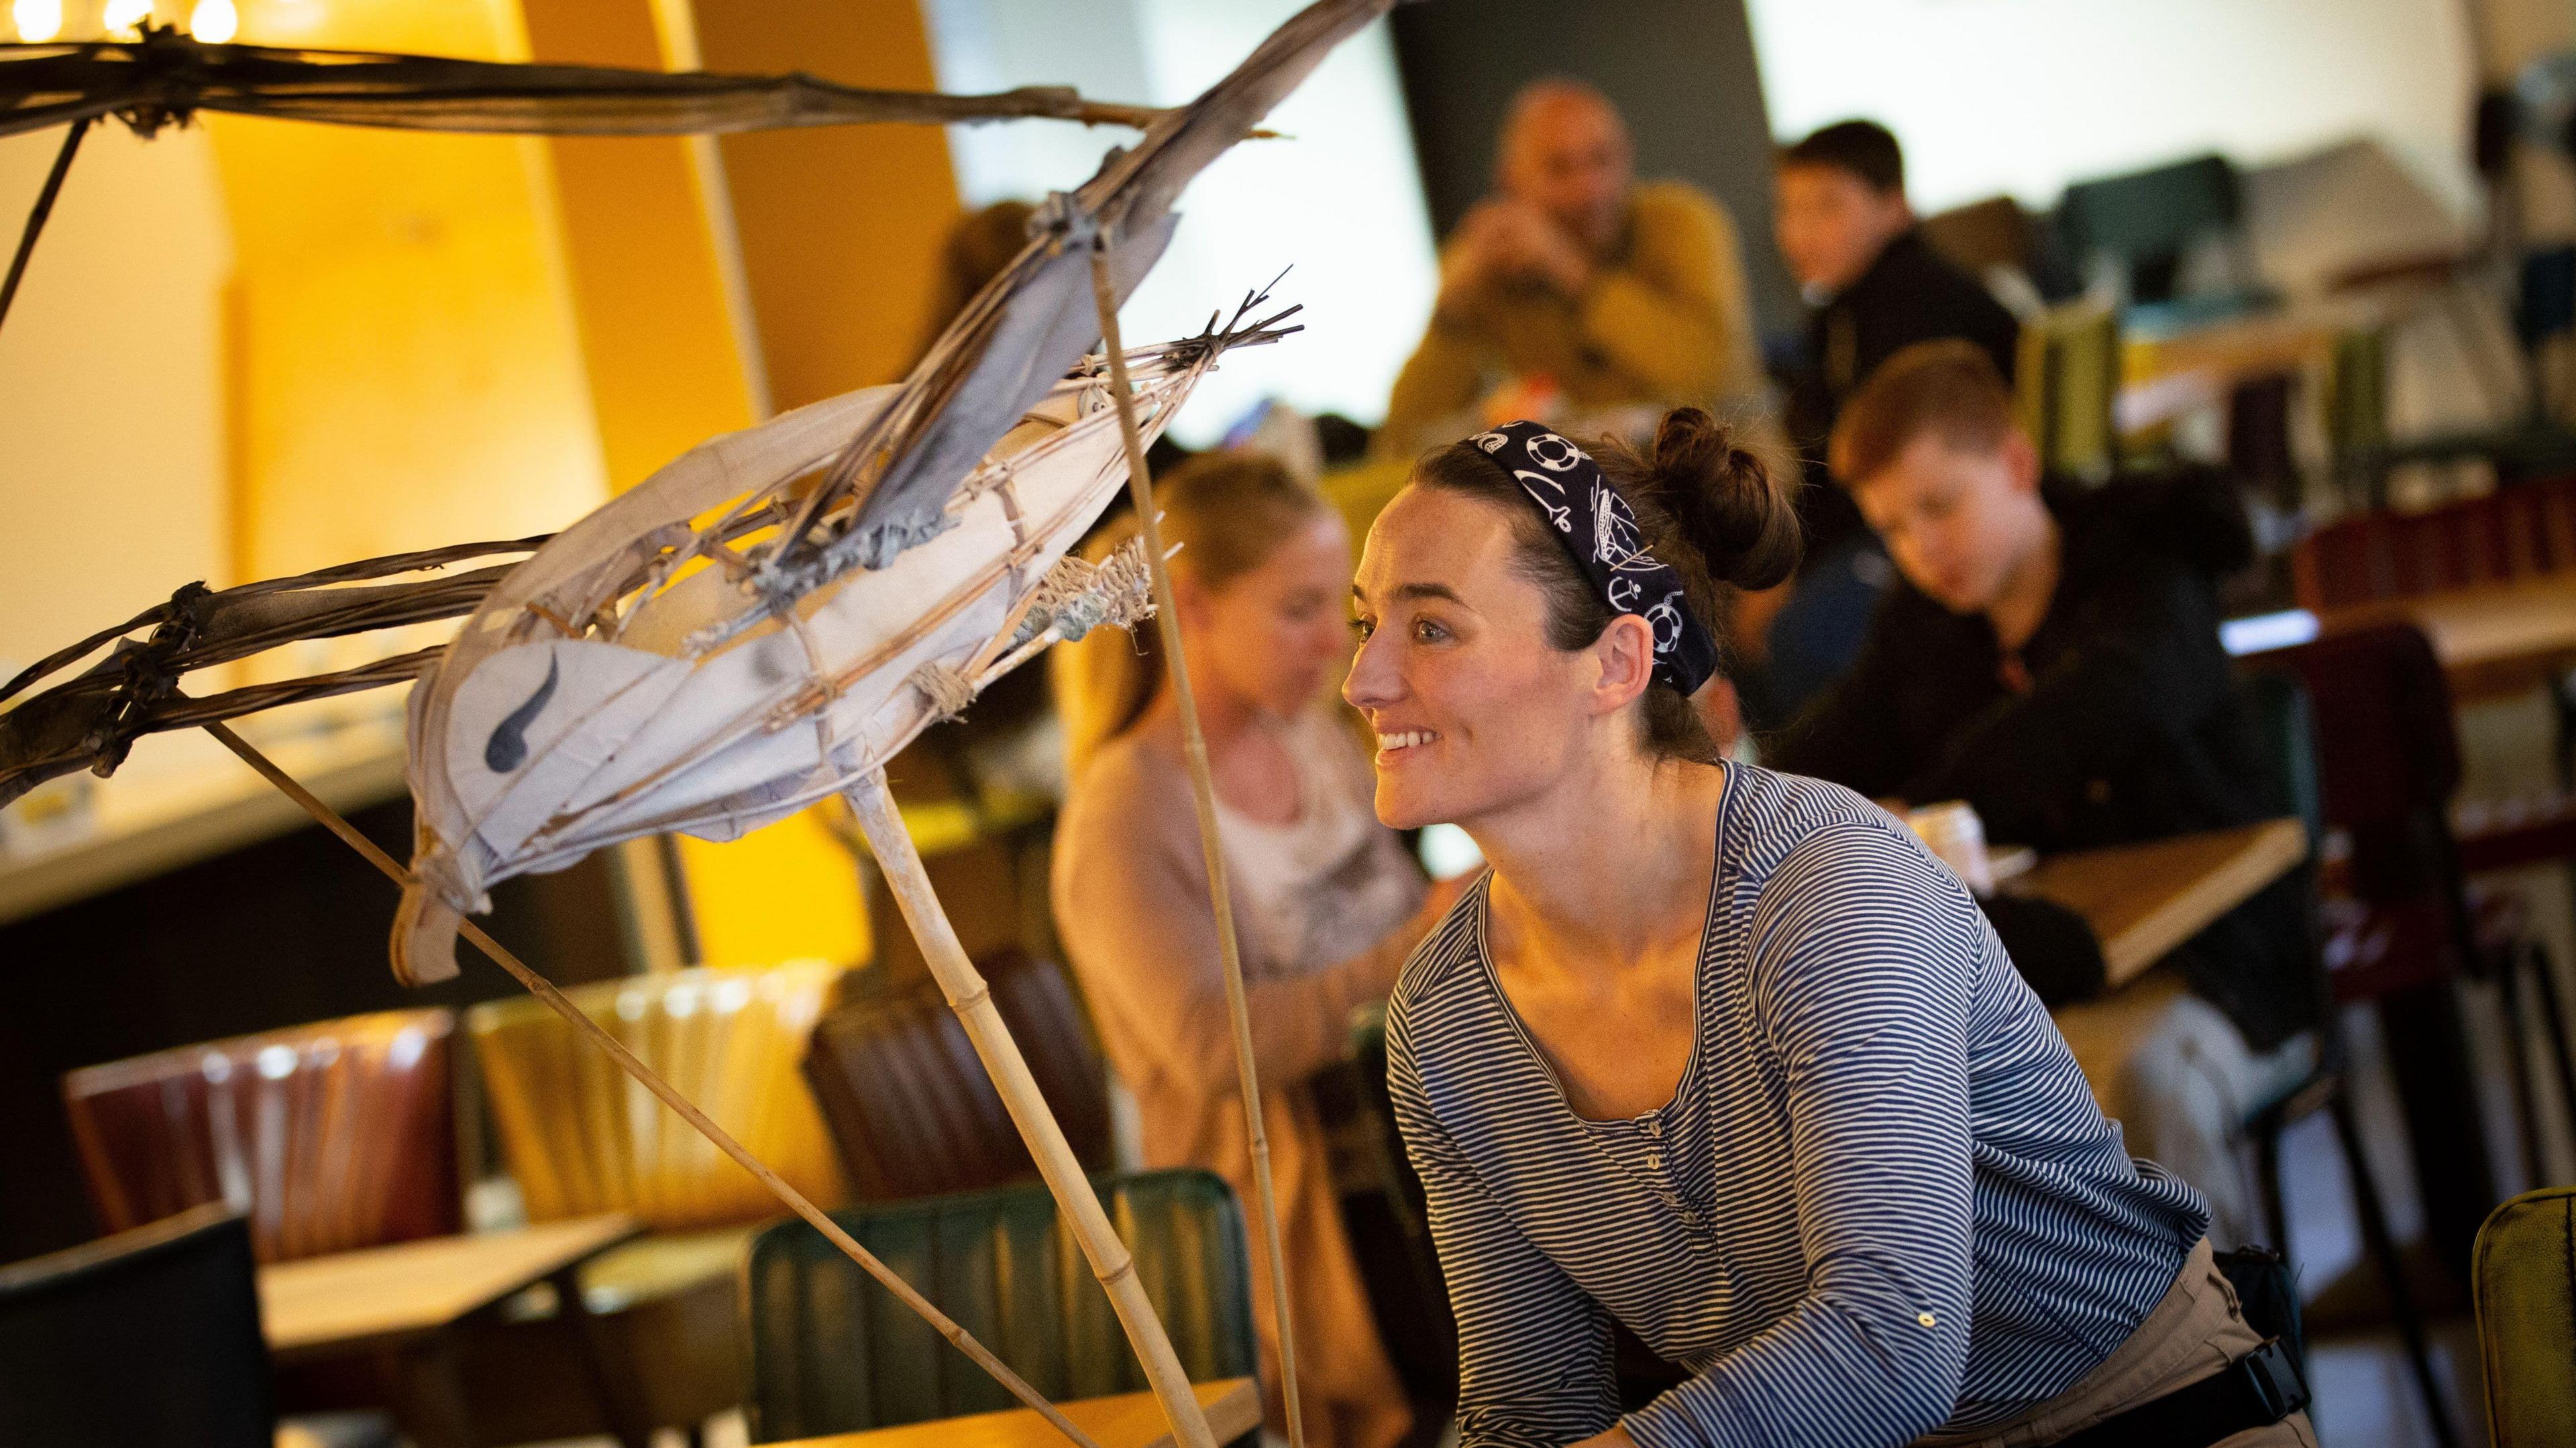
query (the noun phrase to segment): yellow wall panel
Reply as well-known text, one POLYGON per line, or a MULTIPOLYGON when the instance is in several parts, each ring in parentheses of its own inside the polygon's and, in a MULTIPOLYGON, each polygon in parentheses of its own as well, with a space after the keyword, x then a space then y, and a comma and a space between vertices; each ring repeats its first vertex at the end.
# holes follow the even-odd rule
MULTIPOLYGON (((563 137, 548 141, 573 296, 611 488, 623 489, 709 436, 746 426, 767 411, 747 316, 736 316, 739 266, 728 217, 714 210, 709 191, 721 197, 720 157, 702 137, 563 137)), ((524 0, 532 57, 544 61, 661 69, 670 51, 648 0, 524 0)))
MULTIPOLYGON (((145 142, 111 121, 87 134, 0 335, 0 638, 0 676, 165 598, 182 583, 202 579, 218 587, 231 583, 222 337, 231 243, 212 150, 202 130, 169 130, 145 142)), ((0 139, 0 212, 11 244, 63 141, 60 129, 0 139)))
MULTIPOLYGON (((721 155, 711 141, 695 138, 558 138, 549 141, 564 255, 610 487, 628 487, 691 446, 766 415, 765 384, 742 279, 721 155)), ((721 965, 763 965, 806 956, 851 963, 869 955, 864 903, 851 859, 809 812, 722 845, 683 839, 681 857, 703 959, 721 965)), ((540 60, 650 68, 689 67, 697 50, 686 9, 644 0, 524 0, 529 49, 540 60)))
MULTIPOLYGON (((937 128, 881 125, 730 135, 720 142, 774 405, 789 409, 851 388, 894 380, 905 372, 921 333, 940 246, 960 210, 944 134, 937 128)), ((850 86, 936 89, 927 36, 916 0, 696 0, 699 46, 707 68, 723 71, 807 71, 850 86)))
POLYGON ((814 810, 808 810, 726 844, 683 838, 681 854, 688 880, 703 961, 716 966, 766 965, 799 958, 819 958, 840 963, 864 962, 872 953, 857 862, 831 835, 814 810))
MULTIPOLYGON (((602 458, 550 202, 551 180, 542 143, 522 138, 441 135, 210 116, 236 247, 235 557, 250 577, 289 572, 370 554, 560 528, 605 497, 602 458)), ((516 6, 500 0, 281 6, 245 3, 240 39, 509 59, 525 55, 516 6)))

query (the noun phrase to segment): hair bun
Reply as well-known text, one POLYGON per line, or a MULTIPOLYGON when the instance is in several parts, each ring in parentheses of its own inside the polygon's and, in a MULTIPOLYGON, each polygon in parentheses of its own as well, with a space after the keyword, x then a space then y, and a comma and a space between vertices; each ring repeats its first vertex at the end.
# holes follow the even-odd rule
POLYGON ((1801 556, 1801 534, 1792 496, 1761 456, 1739 444, 1736 433, 1699 407, 1680 407, 1667 413, 1657 428, 1648 462, 1663 503, 1690 542, 1699 550, 1713 578, 1746 589, 1766 588, 1787 579, 1801 556))

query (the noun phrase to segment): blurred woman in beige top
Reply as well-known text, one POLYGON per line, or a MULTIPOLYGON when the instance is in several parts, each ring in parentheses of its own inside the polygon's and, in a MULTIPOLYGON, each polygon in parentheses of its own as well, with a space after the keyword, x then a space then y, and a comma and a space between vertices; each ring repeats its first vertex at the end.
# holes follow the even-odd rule
MULTIPOLYGON (((1221 839, 1232 887, 1297 1335, 1302 1414, 1315 1448, 1390 1448, 1412 1417, 1374 1326, 1328 1173, 1326 1136, 1307 1082, 1341 1058, 1352 1008, 1388 995, 1405 957, 1456 894, 1431 887, 1372 811, 1373 776, 1354 728, 1321 691, 1352 648, 1346 622, 1353 556, 1345 524, 1320 496, 1266 457, 1223 455, 1192 460, 1157 486, 1184 638, 1218 793, 1221 839)), ((1057 693, 1068 731, 1071 790, 1054 849, 1053 912, 1113 1065, 1137 1102, 1146 1167, 1197 1165, 1219 1172, 1252 1209, 1250 1156, 1214 925, 1177 714, 1151 626, 1130 637, 1107 629, 1055 653, 1057 693)), ((1285 1427, 1264 1239, 1249 1231, 1270 1427, 1285 1427)))

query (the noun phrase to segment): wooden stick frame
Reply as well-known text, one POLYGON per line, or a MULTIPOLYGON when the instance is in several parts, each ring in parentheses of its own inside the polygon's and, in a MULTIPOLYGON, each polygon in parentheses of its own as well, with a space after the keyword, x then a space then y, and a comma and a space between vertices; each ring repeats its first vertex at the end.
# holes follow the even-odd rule
POLYGON ((1264 1236, 1291 1448, 1305 1448, 1290 1297, 1249 1018, 1240 947, 1218 825, 1212 773, 1179 631, 1179 618, 1121 340, 1107 234, 1095 241, 1091 261, 1094 301, 1110 371, 1110 391, 1127 457, 1129 485, 1153 590, 1160 639, 1175 694, 1218 938, 1220 961, 1235 1048, 1255 1190, 1251 1209, 1264 1236))
MULTIPOLYGON (((1135 1350, 1178 1444, 1185 1448, 1217 1448, 1204 1411, 1115 1229, 938 899, 879 770, 843 792, 940 989, 963 1026, 1135 1350)), ((1090 261, 1111 386, 1166 654, 1170 660, 1219 935, 1221 961, 1248 1124, 1256 1200, 1249 1204, 1264 1234, 1292 1448, 1304 1448, 1289 1291, 1230 890, 1216 827, 1213 784, 1193 690, 1180 647, 1176 605, 1164 557, 1104 245, 1095 245, 1090 261)), ((583 1036, 1017 1397, 1082 1448, 1099 1446, 974 1337, 903 1280, 561 992, 467 918, 459 932, 583 1036)), ((207 721, 207 731, 401 887, 414 883, 408 871, 221 721, 207 721)))
MULTIPOLYGON (((1085 1258, 1108 1296, 1180 1448, 1217 1448, 1204 1411, 1119 1236, 947 917, 878 769, 844 793, 925 961, 991 1078, 1085 1258)), ((1254 1212, 1267 1248, 1292 1448, 1304 1445, 1289 1297, 1266 1131, 1260 1107, 1239 944, 1215 819, 1213 784, 1187 669, 1181 658, 1176 607, 1154 511, 1130 376, 1120 342, 1106 246, 1096 246, 1091 259, 1111 386, 1166 653, 1171 659, 1217 923, 1255 1179, 1254 1212)), ((1099 1446, 974 1337, 913 1288, 545 979, 467 918, 458 931, 595 1046, 1019 1399, 1082 1448, 1099 1446)), ((206 721, 206 730, 399 886, 411 886, 413 875, 221 721, 206 721)))
POLYGON ((879 770, 845 793, 891 893, 944 997, 961 1023, 1119 1319, 1178 1442, 1188 1448, 1216 1448, 1203 1408, 1137 1275, 1128 1249, 1116 1232, 991 997, 988 984, 970 960, 941 905, 879 770))
MULTIPOLYGON (((720 1150, 760 1181, 769 1191, 1022 1402, 1081 1448, 1101 1446, 1004 1362, 855 1239, 806 1196, 758 1158, 562 992, 467 918, 459 931, 521 985, 720 1150)), ((255 771, 399 886, 411 885, 412 874, 362 834, 342 816, 219 720, 202 726, 255 771)), ((1181 1388, 1199 1428, 1192 1448, 1213 1448, 1204 1417, 1185 1379, 1181 1388)), ((1046 1124, 1069 1159, 1071 1150, 1049 1116, 1046 1124)), ((1098 1202, 1083 1182, 1080 1192, 1098 1215, 1098 1202)), ((894 831, 908 853, 910 844, 897 820, 894 831)), ((1019 1064, 1020 1080, 1029 1081, 1025 1063, 1019 1064)), ((982 1008, 998 1023, 988 998, 982 1008)), ((1135 1285, 1131 1265, 1124 1280, 1135 1285)))

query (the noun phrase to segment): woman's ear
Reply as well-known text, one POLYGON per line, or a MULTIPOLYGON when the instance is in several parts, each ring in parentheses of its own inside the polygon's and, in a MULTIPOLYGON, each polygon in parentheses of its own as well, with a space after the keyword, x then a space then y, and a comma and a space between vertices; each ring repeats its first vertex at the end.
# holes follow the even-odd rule
POLYGON ((1603 714, 1619 711, 1643 694, 1651 683, 1654 657, 1652 625, 1634 613, 1615 615, 1589 650, 1601 670, 1592 687, 1593 712, 1603 714))

